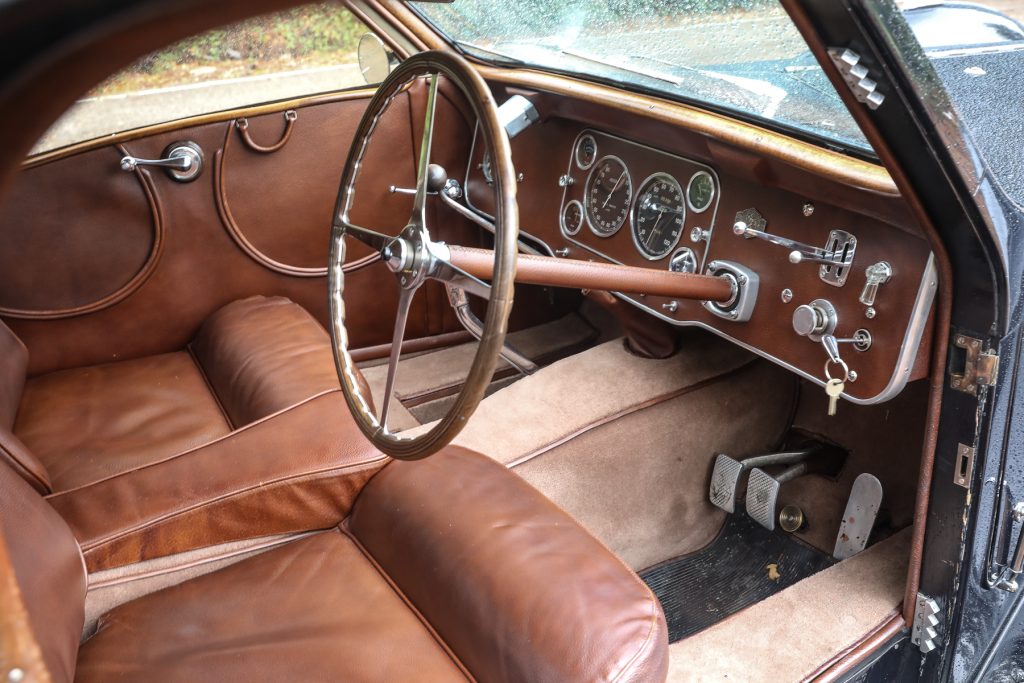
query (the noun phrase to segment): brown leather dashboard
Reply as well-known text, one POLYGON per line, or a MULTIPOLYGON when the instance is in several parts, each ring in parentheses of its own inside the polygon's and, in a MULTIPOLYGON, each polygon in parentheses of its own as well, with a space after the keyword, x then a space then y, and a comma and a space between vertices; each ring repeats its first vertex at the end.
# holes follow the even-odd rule
MULTIPOLYGON (((542 249, 563 258, 637 267, 664 273, 670 270, 727 276, 740 281, 746 298, 726 304, 650 294, 634 294, 625 286, 615 294, 650 314, 678 326, 700 326, 732 340, 822 385, 825 381, 826 351, 819 339, 822 331, 839 339, 838 350, 855 378, 846 383, 844 397, 858 403, 877 403, 895 396, 909 380, 924 377, 931 334, 930 315, 937 282, 930 249, 900 197, 858 188, 750 152, 709 137, 652 120, 638 120, 592 102, 576 101, 515 89, 533 101, 541 119, 512 140, 513 160, 519 177, 520 230, 543 244, 542 249), (809 317, 819 323, 810 337, 795 331, 809 317), (867 287, 869 267, 880 282, 873 292, 867 287), (745 236, 733 230, 738 220, 748 229, 745 236)), ((475 140, 465 178, 467 202, 479 213, 492 214, 486 153, 475 140)))

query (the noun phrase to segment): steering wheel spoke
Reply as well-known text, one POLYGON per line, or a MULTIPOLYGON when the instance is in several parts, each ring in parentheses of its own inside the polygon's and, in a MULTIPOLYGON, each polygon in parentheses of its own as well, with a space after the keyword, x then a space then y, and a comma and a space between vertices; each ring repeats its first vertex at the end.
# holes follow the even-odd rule
POLYGON ((430 74, 424 125, 417 173, 416 190, 413 208, 413 221, 418 221, 421 226, 425 224, 424 210, 428 193, 429 167, 436 110, 436 98, 439 80, 438 74, 430 74))
POLYGON ((389 362, 384 394, 378 419, 382 430, 387 431, 387 420, 392 400, 394 400, 394 389, 405 331, 409 312, 413 298, 418 288, 403 288, 400 291, 397 316, 393 333, 389 362))
POLYGON ((429 243, 428 248, 431 253, 432 267, 428 277, 445 283, 455 288, 461 289, 470 294, 485 299, 489 299, 491 294, 491 286, 475 276, 451 263, 450 254, 446 246, 440 243, 429 243))
POLYGON ((341 230, 344 235, 349 235, 370 247, 376 251, 382 252, 395 238, 344 221, 335 227, 341 230))

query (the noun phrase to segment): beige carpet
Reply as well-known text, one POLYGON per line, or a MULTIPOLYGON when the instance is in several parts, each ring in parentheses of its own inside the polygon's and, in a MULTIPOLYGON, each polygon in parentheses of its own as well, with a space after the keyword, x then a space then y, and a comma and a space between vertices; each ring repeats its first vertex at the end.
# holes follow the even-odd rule
POLYGON ((668 680, 676 683, 729 682, 749 682, 796 683, 803 680, 820 666, 879 626, 901 604, 906 577, 911 532, 907 529, 851 558, 804 580, 694 636, 670 645, 670 668, 668 680))
POLYGON ((700 548, 714 538, 724 521, 724 514, 706 502, 712 459, 720 451, 743 457, 774 448, 789 425, 796 383, 791 374, 707 333, 691 330, 680 353, 666 360, 641 359, 626 350, 621 340, 609 342, 553 364, 485 399, 455 443, 480 451, 507 465, 563 507, 636 570, 700 548))
MULTIPOLYGON (((393 431, 403 431, 420 425, 420 422, 406 406, 428 401, 435 396, 442 401, 445 394, 453 394, 464 382, 477 349, 476 341, 447 348, 404 357, 400 361, 395 383, 395 391, 398 401, 393 401, 389 418, 389 425, 393 431)), ((593 342, 599 332, 580 315, 573 313, 554 321, 512 333, 507 336, 508 343, 530 359, 541 362, 562 356, 593 342)), ((382 404, 388 369, 387 361, 372 361, 361 366, 376 406, 382 404)), ((497 374, 510 369, 505 360, 499 360, 497 374)))

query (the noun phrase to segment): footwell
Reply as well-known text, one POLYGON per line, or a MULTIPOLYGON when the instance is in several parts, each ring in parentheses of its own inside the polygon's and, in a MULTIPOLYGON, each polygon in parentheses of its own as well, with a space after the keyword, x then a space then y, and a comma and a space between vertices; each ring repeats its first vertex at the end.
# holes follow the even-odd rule
POLYGON ((661 603, 667 619, 670 642, 674 642, 706 628, 747 607, 833 564, 831 558, 780 531, 772 532, 755 523, 743 513, 730 516, 719 536, 709 545, 700 551, 661 563, 640 573, 641 578, 649 585, 661 603))

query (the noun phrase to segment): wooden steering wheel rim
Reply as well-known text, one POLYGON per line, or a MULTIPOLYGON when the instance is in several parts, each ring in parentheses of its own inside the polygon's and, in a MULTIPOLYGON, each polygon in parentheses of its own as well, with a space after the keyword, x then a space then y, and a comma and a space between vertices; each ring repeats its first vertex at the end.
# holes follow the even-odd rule
POLYGON ((497 106, 486 83, 466 60, 452 52, 429 51, 414 55, 399 65, 381 85, 367 107, 358 127, 342 174, 331 237, 328 268, 330 332, 336 366, 346 402, 359 428, 377 449, 396 459, 413 460, 424 458, 443 448, 461 431, 483 397, 498 363, 513 302, 513 288, 516 265, 518 232, 518 212, 515 176, 508 137, 497 116, 497 106), (383 112, 394 97, 416 79, 430 74, 443 75, 462 91, 476 116, 483 139, 491 153, 495 198, 495 253, 490 295, 481 338, 466 380, 454 403, 444 417, 428 431, 415 437, 404 437, 390 433, 373 412, 373 404, 358 380, 358 372, 349 352, 344 300, 345 225, 366 147, 383 112))

